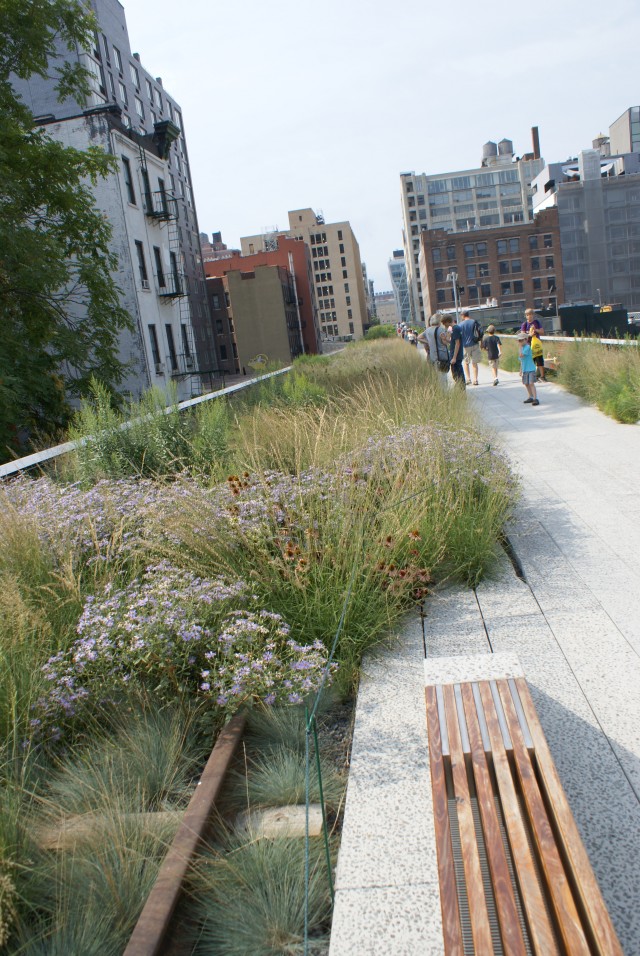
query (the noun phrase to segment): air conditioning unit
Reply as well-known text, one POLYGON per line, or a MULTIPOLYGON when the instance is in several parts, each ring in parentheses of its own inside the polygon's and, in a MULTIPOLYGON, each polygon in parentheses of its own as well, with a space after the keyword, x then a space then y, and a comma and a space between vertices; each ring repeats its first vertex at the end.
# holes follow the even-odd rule
POLYGON ((164 364, 160 362, 155 364, 155 371, 156 375, 164 375, 165 368, 164 364))
POLYGON ((186 356, 185 361, 185 365, 187 369, 193 369, 195 366, 195 361, 193 356, 186 356))
POLYGON ((150 285, 149 280, 143 279, 141 281, 142 289, 146 290, 150 290, 150 285))

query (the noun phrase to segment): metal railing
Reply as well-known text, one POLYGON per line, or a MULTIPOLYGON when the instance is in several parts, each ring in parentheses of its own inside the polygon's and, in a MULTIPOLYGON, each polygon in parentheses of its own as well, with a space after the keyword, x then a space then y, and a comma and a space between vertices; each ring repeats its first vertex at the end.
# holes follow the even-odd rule
MULTIPOLYGON (((66 442, 48 449, 20 458, 8 463, 0 465, 0 480, 38 466, 48 461, 69 453, 87 443, 88 437, 74 441, 66 442)), ((163 410, 161 414, 169 414, 176 408, 180 411, 193 407, 199 404, 237 392, 275 376, 279 376, 291 370, 291 365, 270 373, 212 392, 169 406, 163 410)), ((124 422, 120 427, 125 428, 129 426, 129 422, 124 422)))

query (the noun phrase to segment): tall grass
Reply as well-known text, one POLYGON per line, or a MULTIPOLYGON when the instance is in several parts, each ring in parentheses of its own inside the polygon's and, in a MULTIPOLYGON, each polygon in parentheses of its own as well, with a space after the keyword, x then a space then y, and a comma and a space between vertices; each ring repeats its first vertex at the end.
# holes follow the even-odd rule
POLYGON ((606 414, 620 422, 632 424, 640 421, 640 353, 637 345, 610 346, 587 340, 580 340, 566 345, 562 352, 559 380, 570 391, 598 407, 606 414))

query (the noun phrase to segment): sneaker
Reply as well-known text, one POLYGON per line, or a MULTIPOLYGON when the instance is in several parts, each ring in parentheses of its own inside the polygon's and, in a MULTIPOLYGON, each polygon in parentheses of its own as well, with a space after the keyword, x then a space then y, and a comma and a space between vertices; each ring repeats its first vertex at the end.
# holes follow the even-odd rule
POLYGON ((494 386, 497 386, 499 384, 499 380, 497 379, 495 379, 493 383, 494 386))
POLYGON ((475 386, 477 386, 479 383, 476 381, 474 381, 473 384, 475 386))
POLYGON ((530 397, 528 398, 522 403, 527 404, 529 403, 533 404, 534 400, 534 399, 530 397))
POLYGON ((537 406, 540 404, 539 400, 536 399, 531 402, 532 406, 537 406))

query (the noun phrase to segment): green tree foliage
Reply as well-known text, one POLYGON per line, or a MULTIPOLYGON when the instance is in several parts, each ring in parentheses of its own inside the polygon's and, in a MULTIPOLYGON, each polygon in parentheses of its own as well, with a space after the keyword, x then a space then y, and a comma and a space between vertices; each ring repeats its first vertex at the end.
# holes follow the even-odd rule
MULTIPOLYGON (((111 227, 96 208, 91 186, 113 169, 113 159, 100 149, 78 150, 64 146, 34 124, 33 116, 12 88, 11 77, 50 76, 49 64, 57 48, 90 49, 94 20, 80 0, 0 0, 0 440, 0 460, 6 460, 25 435, 53 436, 66 425, 70 412, 66 397, 86 394, 92 376, 113 387, 122 379, 124 367, 117 357, 117 334, 132 321, 120 304, 118 289, 112 274, 118 260, 110 249, 111 227)), ((60 100, 69 95, 83 102, 87 92, 87 74, 79 64, 63 63, 53 77, 60 100)))

